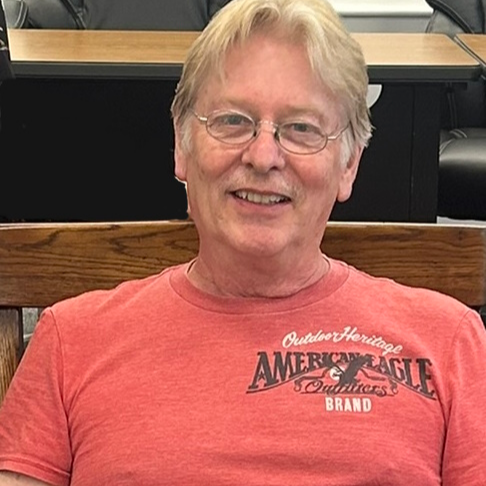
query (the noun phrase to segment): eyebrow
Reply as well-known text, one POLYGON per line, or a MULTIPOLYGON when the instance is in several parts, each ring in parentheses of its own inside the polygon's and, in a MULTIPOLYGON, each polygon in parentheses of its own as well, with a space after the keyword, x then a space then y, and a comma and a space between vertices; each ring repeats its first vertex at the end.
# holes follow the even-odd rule
POLYGON ((300 107, 290 107, 284 111, 283 109, 284 118, 291 117, 307 116, 311 116, 325 123, 329 123, 330 121, 328 114, 324 112, 317 111, 316 109, 300 107))
MULTIPOLYGON (((288 106, 282 108, 276 119, 287 119, 297 117, 311 116, 316 118, 320 123, 327 124, 332 122, 327 113, 321 112, 314 108, 301 106, 288 106)), ((255 110, 244 106, 245 104, 245 100, 234 100, 228 99, 226 100, 222 100, 222 104, 226 106, 222 109, 234 110, 250 116, 253 118, 260 118, 256 116, 255 110)))

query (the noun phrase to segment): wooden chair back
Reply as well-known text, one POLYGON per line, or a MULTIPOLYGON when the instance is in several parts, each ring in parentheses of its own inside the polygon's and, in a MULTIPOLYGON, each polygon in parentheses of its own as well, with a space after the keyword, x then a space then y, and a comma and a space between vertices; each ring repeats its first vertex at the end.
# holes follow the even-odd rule
MULTIPOLYGON (((158 221, 160 222, 0 224, 0 403, 3 398, 23 351, 22 308, 43 308, 57 301, 97 288, 112 288, 123 280, 141 278, 160 271, 166 267, 188 261, 197 255, 198 235, 192 222, 182 221, 158 221)), ((428 287, 451 295, 472 307, 479 309, 486 305, 486 227, 401 223, 346 223, 330 222, 322 244, 323 251, 331 257, 343 260, 373 275, 389 277, 408 285, 428 287)))

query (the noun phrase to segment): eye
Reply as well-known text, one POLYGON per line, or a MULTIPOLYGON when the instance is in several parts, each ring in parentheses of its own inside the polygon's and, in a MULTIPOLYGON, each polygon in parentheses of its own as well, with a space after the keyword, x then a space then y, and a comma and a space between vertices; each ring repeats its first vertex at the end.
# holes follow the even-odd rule
POLYGON ((286 123, 282 126, 282 130, 287 134, 304 135, 306 134, 315 136, 316 135, 320 136, 322 135, 319 127, 307 122, 297 121, 299 122, 292 122, 286 123))
POLYGON ((298 121, 294 122, 289 122, 280 126, 280 134, 281 138, 297 144, 314 145, 321 143, 324 136, 318 126, 308 122, 302 121, 298 121))
POLYGON ((210 124, 221 127, 242 127, 254 125, 253 124, 252 120, 248 117, 242 114, 231 112, 226 113, 222 113, 215 115, 210 124))
POLYGON ((251 139, 255 131, 255 125, 252 119, 246 115, 236 112, 215 112, 208 117, 207 130, 216 139, 224 142, 236 144, 244 143, 251 139))

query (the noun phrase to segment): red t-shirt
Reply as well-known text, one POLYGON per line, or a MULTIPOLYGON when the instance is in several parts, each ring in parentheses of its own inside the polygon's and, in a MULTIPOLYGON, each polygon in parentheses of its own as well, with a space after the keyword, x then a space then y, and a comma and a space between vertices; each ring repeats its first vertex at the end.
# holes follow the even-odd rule
POLYGON ((486 334, 478 314, 453 299, 431 291, 405 287, 387 279, 374 278, 331 259, 331 270, 323 280, 291 297, 271 299, 214 297, 193 288, 185 274, 186 265, 168 269, 159 275, 122 284, 112 291, 95 291, 56 304, 44 312, 0 410, 0 469, 16 471, 59 486, 141 485, 200 486, 317 486, 412 486, 486 486, 486 334))

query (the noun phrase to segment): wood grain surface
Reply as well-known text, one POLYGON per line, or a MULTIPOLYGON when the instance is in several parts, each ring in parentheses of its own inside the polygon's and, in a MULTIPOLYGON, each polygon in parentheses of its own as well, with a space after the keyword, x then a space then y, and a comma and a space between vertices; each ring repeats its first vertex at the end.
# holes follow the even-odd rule
MULTIPOLYGON (((51 223, 0 225, 0 303, 9 306, 43 307, 61 299, 95 288, 109 288, 126 279, 140 278, 175 264, 188 261, 196 255, 198 247, 198 236, 192 222, 167 222, 87 223, 51 223)), ((322 244, 323 251, 331 257, 341 259, 372 275, 389 277, 406 284, 427 287, 447 293, 472 306, 481 305, 486 302, 486 227, 409 223, 350 223, 330 222, 322 244)))
POLYGON ((5 309, 0 307, 0 403, 1 403, 13 376, 18 364, 22 350, 21 331, 21 315, 19 309, 5 309))
POLYGON ((476 56, 483 66, 486 66, 486 34, 459 34, 455 37, 457 41, 474 56, 476 56))
MULTIPOLYGON (((189 47, 198 36, 200 32, 168 31, 122 31, 80 30, 18 29, 9 29, 9 36, 12 62, 31 62, 35 61, 81 63, 143 63, 166 64, 183 64, 189 47)), ((478 63, 446 35, 426 33, 352 33, 362 48, 366 62, 369 66, 473 66, 478 63)))

